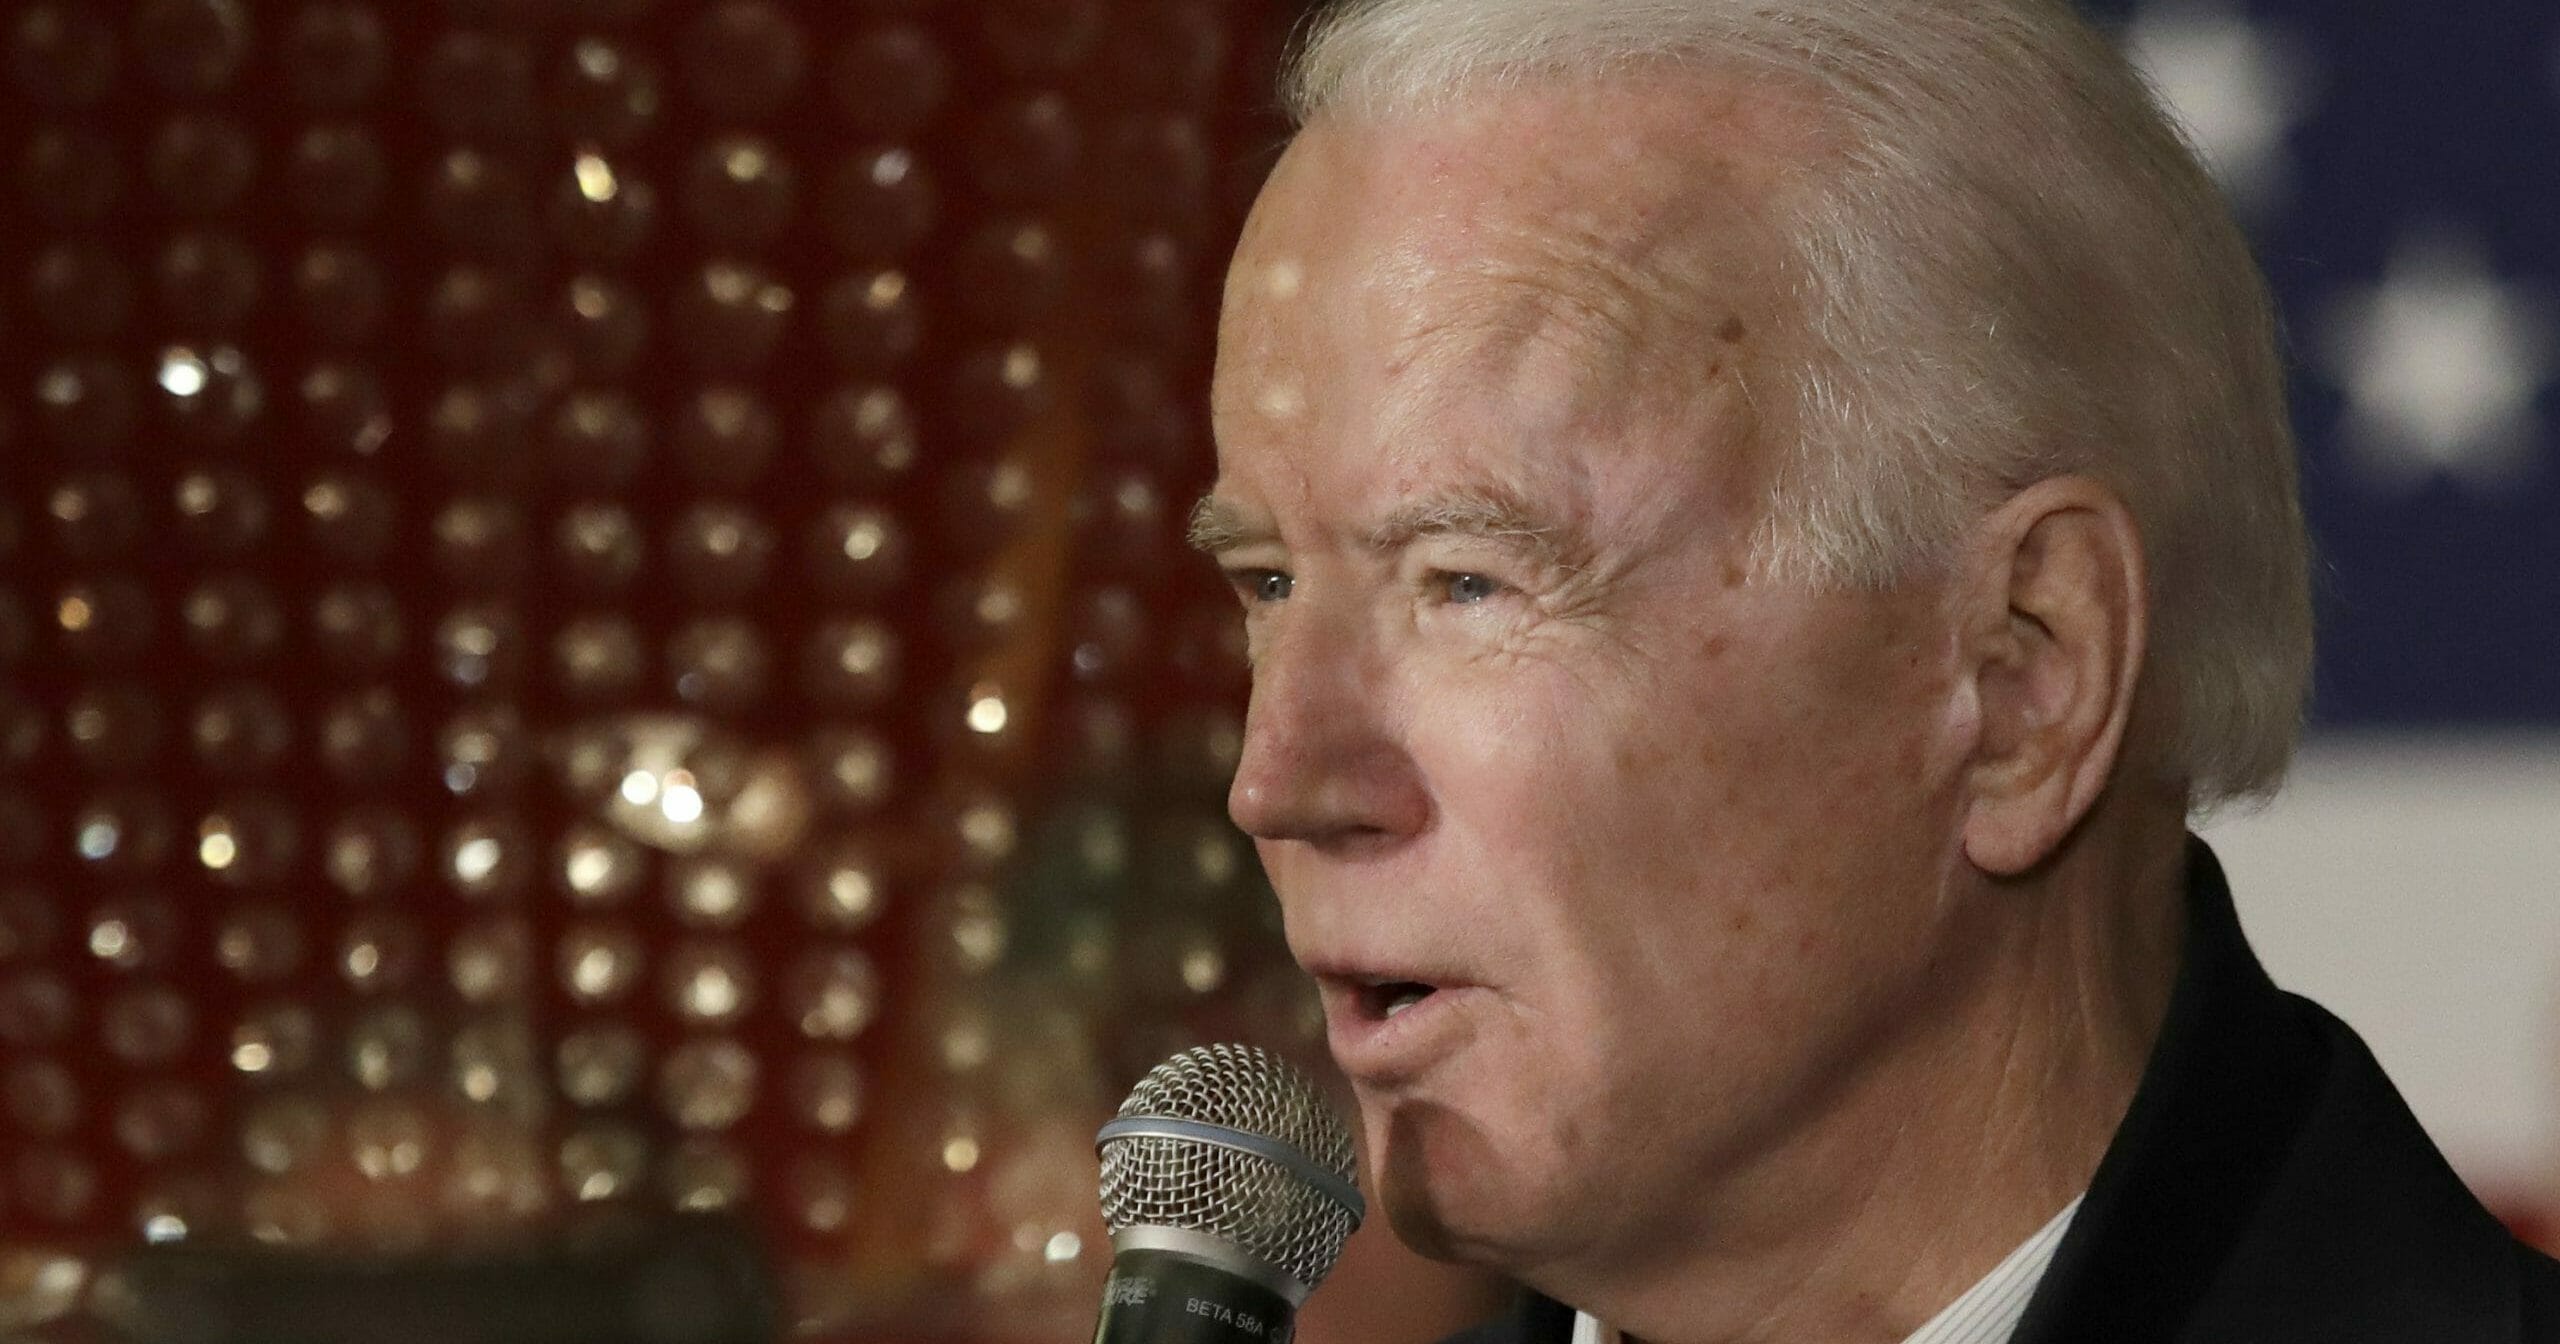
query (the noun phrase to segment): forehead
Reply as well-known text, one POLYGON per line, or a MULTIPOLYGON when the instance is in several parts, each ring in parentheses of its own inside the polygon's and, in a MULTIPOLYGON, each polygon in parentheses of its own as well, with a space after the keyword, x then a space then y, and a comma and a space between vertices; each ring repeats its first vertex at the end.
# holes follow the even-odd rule
POLYGON ((1670 421, 1722 384, 1739 383, 1782 326, 1767 218, 1786 121, 1781 108, 1738 87, 1687 77, 1616 88, 1504 91, 1429 115, 1377 120, 1322 117, 1289 150, 1257 205, 1229 275, 1214 396, 1222 458, 1315 439, 1371 445, 1374 461, 1454 435, 1481 440, 1490 429, 1530 439, 1595 439, 1644 417, 1670 421))

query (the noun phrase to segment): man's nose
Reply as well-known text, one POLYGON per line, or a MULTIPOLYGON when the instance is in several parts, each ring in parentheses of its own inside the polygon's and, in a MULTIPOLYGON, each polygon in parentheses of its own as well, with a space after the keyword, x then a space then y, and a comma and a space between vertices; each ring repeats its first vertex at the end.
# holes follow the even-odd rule
POLYGON ((1418 833, 1429 819, 1429 791, 1398 726, 1402 718, 1382 654, 1346 622, 1306 621, 1280 634, 1257 658, 1242 755, 1229 795, 1229 812, 1238 826, 1261 841, 1296 840, 1324 847, 1389 840, 1418 833))

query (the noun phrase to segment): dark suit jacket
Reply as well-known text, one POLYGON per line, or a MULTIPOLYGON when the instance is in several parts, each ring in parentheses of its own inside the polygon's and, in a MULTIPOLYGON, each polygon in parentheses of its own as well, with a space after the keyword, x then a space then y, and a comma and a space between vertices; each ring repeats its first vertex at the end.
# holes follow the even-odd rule
MULTIPOLYGON (((2182 967, 2158 1042, 2127 1113, 2013 1339, 2015 1344, 2500 1344, 2560 1340, 2560 1265, 2516 1242, 2457 1180, 2359 1038, 2325 1009, 2274 987, 2244 941, 2219 864, 2200 842, 2191 845, 2189 924, 2182 967)), ((1566 1344, 1573 1311, 1533 1293, 1509 1315, 1457 1337, 1451 1344, 1566 1344)))

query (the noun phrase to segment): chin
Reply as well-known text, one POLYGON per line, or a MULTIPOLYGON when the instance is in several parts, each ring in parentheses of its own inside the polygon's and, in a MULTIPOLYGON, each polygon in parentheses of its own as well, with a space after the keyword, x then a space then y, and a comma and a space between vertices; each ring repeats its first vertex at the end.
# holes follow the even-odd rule
POLYGON ((1436 1260, 1466 1263, 1514 1274, 1548 1255, 1569 1213, 1541 1195, 1548 1185, 1520 1167, 1525 1145, 1504 1141, 1475 1118, 1442 1104, 1410 1101, 1366 1110, 1372 1142, 1371 1167, 1376 1197, 1399 1239, 1417 1253, 1436 1260))

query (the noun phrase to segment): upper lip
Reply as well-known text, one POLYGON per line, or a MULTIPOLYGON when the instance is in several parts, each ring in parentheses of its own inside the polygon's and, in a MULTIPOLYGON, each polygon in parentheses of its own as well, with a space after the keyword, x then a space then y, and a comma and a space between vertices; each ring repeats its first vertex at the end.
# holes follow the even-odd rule
POLYGON ((1303 968, 1322 985, 1351 990, 1394 984, 1420 984, 1436 989, 1456 987, 1464 982, 1453 975, 1432 967, 1389 959, 1369 959, 1346 957, 1318 957, 1301 960, 1303 968))

